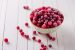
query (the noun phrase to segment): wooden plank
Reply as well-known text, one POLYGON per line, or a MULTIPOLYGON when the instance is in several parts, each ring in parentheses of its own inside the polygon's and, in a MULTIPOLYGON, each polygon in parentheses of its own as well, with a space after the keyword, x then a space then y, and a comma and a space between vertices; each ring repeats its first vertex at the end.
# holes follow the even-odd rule
POLYGON ((16 45, 17 41, 17 32, 16 28, 17 22, 17 13, 18 13, 17 9, 18 7, 17 6, 18 0, 6 0, 3 2, 8 3, 5 5, 7 5, 6 9, 7 7, 5 14, 5 26, 4 31, 3 35, 4 33, 3 38, 8 38, 9 42, 9 44, 6 44, 4 41, 3 44, 3 49, 1 50, 16 50, 16 47, 17 43, 16 45), (13 5, 14 5, 14 6, 13 7, 13 5))
MULTIPOLYGON (((75 46, 75 42, 74 44, 75 40, 74 32, 75 34, 74 30, 74 27, 72 21, 72 15, 70 11, 67 10, 71 10, 68 8, 72 6, 66 4, 69 2, 64 0, 62 1, 58 0, 58 7, 64 14, 65 19, 64 22, 63 26, 59 32, 61 32, 61 35, 63 39, 64 50, 74 50, 75 46)), ((59 37, 60 37, 60 36, 59 35, 59 37)))

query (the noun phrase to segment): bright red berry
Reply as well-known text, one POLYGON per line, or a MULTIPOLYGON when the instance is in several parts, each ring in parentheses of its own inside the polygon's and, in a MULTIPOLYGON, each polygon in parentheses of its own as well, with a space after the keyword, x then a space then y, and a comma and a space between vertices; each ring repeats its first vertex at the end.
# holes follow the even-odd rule
POLYGON ((17 30, 21 29, 19 28, 21 27, 17 26, 17 30))
POLYGON ((22 35, 20 36, 24 36, 24 32, 19 33, 22 35))
POLYGON ((4 42, 8 43, 8 38, 4 38, 4 42))
POLYGON ((42 40, 38 39, 38 43, 41 43, 41 41, 42 40))
POLYGON ((36 40, 36 37, 32 37, 33 40, 36 40))
POLYGON ((21 28, 19 31, 20 33, 24 31, 22 30, 21 28))

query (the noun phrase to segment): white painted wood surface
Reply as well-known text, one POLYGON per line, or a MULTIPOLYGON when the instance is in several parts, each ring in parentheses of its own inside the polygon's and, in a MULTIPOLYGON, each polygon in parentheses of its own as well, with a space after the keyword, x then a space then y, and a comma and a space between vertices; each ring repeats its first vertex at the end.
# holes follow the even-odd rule
POLYGON ((26 22, 29 22, 28 18, 29 14, 31 11, 24 10, 23 7, 24 5, 28 5, 31 9, 33 9, 43 6, 51 6, 58 9, 63 13, 65 18, 64 22, 61 27, 61 28, 56 31, 57 32, 55 32, 51 34, 57 38, 56 41, 53 42, 49 40, 49 39, 42 35, 35 36, 39 39, 40 38, 41 40, 42 38, 42 40, 45 45, 52 44, 53 46, 53 48, 49 48, 49 50, 74 50, 75 48, 75 5, 74 7, 75 3, 75 0, 0 0, 0 50, 39 50, 40 47, 38 43, 34 42, 31 40, 27 40, 20 36, 19 32, 16 30, 16 26, 18 25, 23 29, 25 33, 30 35, 30 39, 33 35, 32 32, 34 29, 32 28, 28 28, 24 26, 25 21, 26 22), (3 40, 6 36, 9 40, 10 42, 10 43, 8 46, 3 40))

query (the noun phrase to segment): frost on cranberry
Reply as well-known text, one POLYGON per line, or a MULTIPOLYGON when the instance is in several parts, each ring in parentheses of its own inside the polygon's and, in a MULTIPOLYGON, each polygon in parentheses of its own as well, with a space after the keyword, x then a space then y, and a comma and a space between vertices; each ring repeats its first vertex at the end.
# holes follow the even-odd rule
POLYGON ((44 29, 57 27, 57 26, 61 25, 62 21, 63 23, 64 17, 57 9, 51 7, 47 7, 43 6, 44 7, 38 8, 36 9, 31 12, 30 17, 31 22, 36 26, 44 29))

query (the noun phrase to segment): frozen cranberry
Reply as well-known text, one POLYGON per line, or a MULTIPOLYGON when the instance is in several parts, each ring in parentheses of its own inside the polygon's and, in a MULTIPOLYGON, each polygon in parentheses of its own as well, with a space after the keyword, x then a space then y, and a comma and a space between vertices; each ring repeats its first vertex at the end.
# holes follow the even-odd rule
POLYGON ((36 37, 32 37, 33 40, 36 40, 36 37))
POLYGON ((20 33, 24 31, 22 30, 21 28, 19 31, 20 33))
POLYGON ((42 40, 38 39, 38 43, 41 43, 41 41, 42 40))
POLYGON ((33 34, 36 35, 36 31, 33 31, 33 34))
POLYGON ((46 28, 46 24, 44 24, 43 23, 42 28, 46 28))
POLYGON ((37 25, 36 24, 38 23, 34 20, 33 19, 33 24, 37 25))
POLYGON ((17 26, 17 30, 21 29, 19 28, 21 27, 17 26))
POLYGON ((61 23, 61 21, 58 20, 57 23, 59 26, 61 23))
POLYGON ((24 23, 26 24, 24 25, 28 27, 28 23, 24 23))
POLYGON ((52 24, 51 20, 50 22, 49 20, 48 25, 51 26, 52 24))
POLYGON ((53 26, 55 26, 56 28, 57 24, 56 21, 55 23, 54 21, 53 26))
POLYGON ((24 36, 24 32, 19 33, 22 35, 20 36, 24 36))
POLYGON ((29 6, 25 6, 22 8, 29 10, 29 6))
POLYGON ((8 43, 8 38, 4 38, 4 42, 8 43))
POLYGON ((52 37, 52 41, 55 41, 55 37, 52 37))
POLYGON ((29 35, 25 35, 26 38, 29 39, 29 35))
POLYGON ((51 48, 52 46, 50 43, 49 47, 51 48))
POLYGON ((44 44, 41 44, 42 49, 44 46, 44 44))

